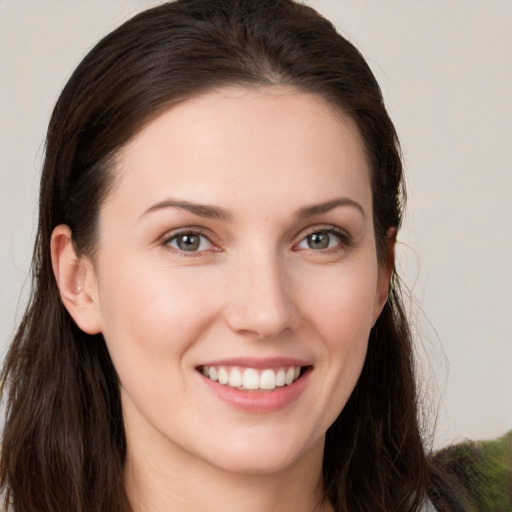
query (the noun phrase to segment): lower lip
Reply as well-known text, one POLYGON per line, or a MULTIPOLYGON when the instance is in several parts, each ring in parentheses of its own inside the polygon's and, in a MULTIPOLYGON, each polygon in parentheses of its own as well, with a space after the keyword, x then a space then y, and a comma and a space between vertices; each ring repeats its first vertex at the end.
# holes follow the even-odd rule
POLYGON ((198 374, 211 392, 223 401, 231 406, 245 411, 257 413, 264 413, 277 411, 284 408, 296 400, 304 389, 311 373, 311 368, 292 384, 276 388, 273 390, 244 391, 221 384, 206 377, 201 374, 198 374))

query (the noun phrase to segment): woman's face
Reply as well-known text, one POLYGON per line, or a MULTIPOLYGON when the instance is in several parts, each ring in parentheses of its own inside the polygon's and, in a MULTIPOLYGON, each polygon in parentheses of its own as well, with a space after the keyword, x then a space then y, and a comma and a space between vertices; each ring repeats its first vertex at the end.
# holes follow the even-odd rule
POLYGON ((265 88, 223 88, 171 107, 150 123, 119 153, 115 185, 100 211, 98 250, 89 278, 94 280, 95 313, 119 376, 129 453, 212 465, 227 471, 265 473, 281 470, 313 456, 320 460, 325 432, 343 408, 358 379, 365 357, 369 333, 381 310, 387 294, 389 275, 378 267, 373 227, 370 176, 362 142, 354 123, 319 98, 287 87, 265 88))

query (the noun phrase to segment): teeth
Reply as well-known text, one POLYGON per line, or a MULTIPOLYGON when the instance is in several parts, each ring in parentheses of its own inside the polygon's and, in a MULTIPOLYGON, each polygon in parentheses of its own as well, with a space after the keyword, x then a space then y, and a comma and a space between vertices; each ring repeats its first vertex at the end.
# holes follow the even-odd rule
POLYGON ((229 381, 229 375, 225 368, 220 368, 218 374, 218 379, 220 384, 227 384, 229 381))
POLYGON ((242 388, 249 390, 254 390, 259 389, 260 385, 258 372, 255 369, 249 368, 244 371, 243 376, 243 381, 242 388))
POLYGON ((265 389, 270 390, 275 389, 276 385, 276 375, 274 371, 269 369, 263 371, 260 378, 260 382, 259 385, 260 389, 265 389))
POLYGON ((272 390, 276 388, 291 384, 299 378, 301 367, 288 367, 276 369, 267 369, 259 370, 252 368, 223 367, 207 366, 203 366, 200 370, 205 376, 224 385, 243 390, 272 390))
POLYGON ((230 373, 229 380, 229 386, 238 388, 239 386, 240 388, 243 384, 243 378, 242 374, 237 368, 233 368, 230 373))

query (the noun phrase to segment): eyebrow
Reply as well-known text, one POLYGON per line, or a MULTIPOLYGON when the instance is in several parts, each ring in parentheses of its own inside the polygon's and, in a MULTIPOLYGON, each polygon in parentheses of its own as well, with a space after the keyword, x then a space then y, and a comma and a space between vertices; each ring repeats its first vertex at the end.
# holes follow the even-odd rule
POLYGON ((229 221, 232 217, 228 211, 222 208, 214 206, 199 204, 187 201, 168 199, 153 205, 142 214, 141 217, 147 214, 161 209, 172 208, 179 208, 190 212, 201 217, 219 220, 229 221))
POLYGON ((362 206, 357 202, 349 198, 345 197, 341 197, 322 203, 316 204, 302 208, 298 211, 296 215, 300 218, 304 218, 326 213, 331 210, 337 207, 344 206, 352 207, 358 210, 365 219, 366 217, 365 211, 362 206))
MULTIPOLYGON (((201 204, 180 200, 167 199, 153 205, 145 211, 141 216, 142 217, 152 212, 168 208, 179 208, 190 212, 195 215, 206 218, 218 220, 228 221, 232 220, 232 215, 228 210, 215 206, 201 204)), ((306 218, 325 213, 335 208, 347 206, 352 207, 358 210, 365 219, 367 217, 363 208, 358 202, 346 197, 341 197, 325 202, 304 207, 298 210, 295 215, 299 218, 306 218)))

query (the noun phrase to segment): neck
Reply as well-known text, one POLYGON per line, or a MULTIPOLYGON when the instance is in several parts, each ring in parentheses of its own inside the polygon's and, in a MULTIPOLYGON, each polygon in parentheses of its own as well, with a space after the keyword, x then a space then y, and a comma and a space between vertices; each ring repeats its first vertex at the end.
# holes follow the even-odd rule
POLYGON ((129 442, 126 475, 126 487, 133 512, 169 512, 186 510, 190 512, 237 512, 242 509, 246 512, 260 512, 264 511, 283 512, 323 512, 332 511, 331 507, 323 502, 322 465, 323 440, 321 440, 290 467, 267 474, 242 474, 229 472, 196 459, 188 453, 180 452, 173 449, 171 453, 160 450, 155 453, 138 453, 136 447, 130 448, 129 442))

